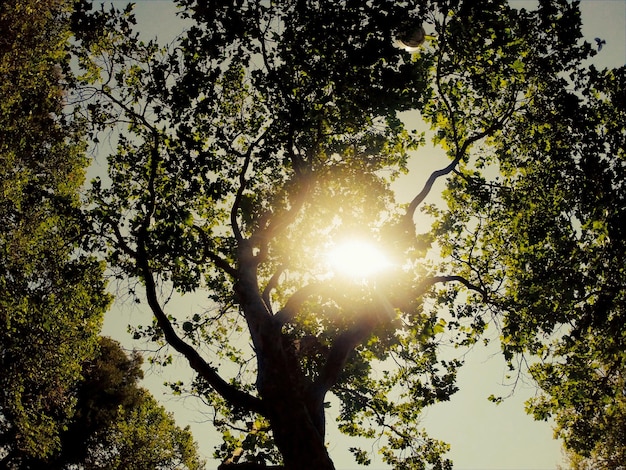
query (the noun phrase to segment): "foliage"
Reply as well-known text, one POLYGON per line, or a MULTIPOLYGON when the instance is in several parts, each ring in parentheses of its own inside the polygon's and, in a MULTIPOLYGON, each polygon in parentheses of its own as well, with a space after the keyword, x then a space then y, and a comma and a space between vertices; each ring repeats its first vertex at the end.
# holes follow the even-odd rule
POLYGON ((557 15, 545 1, 541 8, 550 14, 550 26, 562 40, 561 48, 547 60, 527 54, 525 69, 534 68, 541 72, 523 99, 524 105, 476 157, 460 167, 458 175, 450 181, 446 195, 449 211, 440 217, 438 238, 455 261, 457 271, 486 290, 493 322, 500 326, 503 352, 512 370, 520 354, 526 354, 531 365, 529 371, 543 393, 528 402, 528 411, 538 419, 555 418, 557 436, 563 438, 566 448, 583 456, 595 455, 597 468, 612 468, 623 461, 624 343, 624 211, 625 157, 623 143, 626 133, 625 68, 600 71, 584 65, 588 44, 579 47, 575 3, 567 14, 557 15))
POLYGON ((171 417, 147 391, 138 386, 138 382, 143 376, 141 369, 142 358, 136 353, 129 358, 118 343, 106 337, 100 337, 98 353, 95 358, 83 363, 83 379, 73 391, 76 398, 75 412, 60 436, 60 449, 51 456, 24 458, 18 468, 39 469, 61 469, 78 468, 101 469, 160 469, 193 470, 203 468, 189 430, 178 428, 171 417))
POLYGON ((171 417, 146 390, 139 388, 137 382, 143 375, 141 371, 141 357, 135 354, 129 359, 118 344, 107 338, 101 338, 101 348, 99 357, 93 363, 85 365, 86 376, 78 391, 77 416, 64 436, 66 454, 60 457, 67 462, 85 462, 88 468, 153 469, 200 469, 204 466, 197 456, 197 450, 188 429, 179 429, 171 417), (81 453, 71 458, 73 452, 79 449, 81 453), (83 445, 76 448, 79 441, 83 445))
POLYGON ((45 2, 8 0, 0 6, 0 141, 0 340, 0 460, 7 469, 8 462, 20 456, 48 456, 58 449, 60 431, 72 416, 75 401, 71 392, 80 377, 82 362, 94 354, 103 313, 110 300, 104 289, 102 264, 80 252, 77 245, 80 229, 78 190, 83 183, 86 160, 79 124, 63 113, 64 83, 69 64, 65 44, 69 37, 66 19, 72 4, 59 0, 45 2))
MULTIPOLYGON (((192 384, 172 383, 175 392, 200 394, 215 410, 215 424, 224 434, 224 444, 215 452, 227 465, 281 463, 287 468, 333 469, 324 442, 328 393, 340 400, 339 429, 349 435, 380 439, 382 459, 396 468, 450 468, 443 454, 448 446, 427 436, 418 426, 422 408, 451 397, 460 361, 440 359, 438 345, 446 338, 458 345, 472 345, 490 324, 499 329, 504 354, 512 367, 522 353, 539 357, 530 372, 547 395, 528 405, 539 419, 554 412, 569 445, 578 446, 574 418, 596 423, 592 409, 579 404, 618 396, 623 360, 622 293, 623 217, 623 73, 585 67, 593 48, 581 39, 577 2, 541 0, 536 10, 515 9, 503 0, 386 2, 339 1, 293 2, 232 1, 219 4, 180 0, 181 13, 188 27, 173 44, 163 47, 134 35, 132 10, 79 11, 75 18, 85 115, 93 125, 94 139, 104 130, 115 134, 107 176, 94 180, 89 197, 93 249, 102 252, 118 277, 142 281, 143 293, 130 290, 153 311, 154 324, 135 328, 135 334, 168 344, 187 359, 197 376, 192 384), (448 155, 449 163, 428 177, 423 188, 408 205, 395 202, 390 186, 424 138, 404 125, 407 114, 431 124, 434 140, 448 155), (361 282, 330 275, 323 253, 344 239, 358 237, 386 246, 396 268, 361 282), (208 306, 185 318, 167 310, 170 292, 204 294, 208 306), (413 54, 394 47, 394 38, 423 25, 431 39, 413 54), (422 207, 437 219, 431 234, 416 237, 413 216, 422 207), (446 176, 445 207, 423 206, 436 180, 446 176), (430 248, 441 250, 442 263, 425 256, 430 248)), ((369 463, 368 452, 353 448, 358 463, 369 463)))
POLYGON ((98 339, 103 313, 111 300, 105 290, 102 264, 79 249, 84 229, 79 197, 86 165, 83 122, 75 116, 66 114, 65 103, 71 99, 72 76, 69 69, 69 23, 73 2, 4 1, 0 7, 0 77, 0 186, 2 193, 0 204, 0 287, 0 466, 7 469, 114 468, 196 469, 202 467, 189 431, 177 428, 172 419, 137 382, 141 375, 139 358, 128 359, 119 346, 107 339, 98 339))
MULTIPOLYGON (((119 418, 104 440, 108 449, 116 449, 116 453, 112 457, 109 453, 106 459, 98 460, 102 468, 111 468, 140 470, 148 468, 160 470, 171 469, 199 469, 204 468, 204 463, 198 458, 196 445, 188 428, 182 429, 176 426, 173 417, 164 410, 151 395, 144 391, 143 399, 136 408, 121 411, 119 418)), ((97 465, 90 464, 90 468, 97 468, 97 465)))

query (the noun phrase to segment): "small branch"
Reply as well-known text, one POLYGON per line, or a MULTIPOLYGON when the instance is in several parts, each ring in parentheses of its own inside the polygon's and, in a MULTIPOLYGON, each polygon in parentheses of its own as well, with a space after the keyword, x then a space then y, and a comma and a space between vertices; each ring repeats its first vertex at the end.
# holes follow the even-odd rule
POLYGON ((462 157, 462 153, 458 153, 454 160, 449 165, 442 169, 434 171, 429 177, 420 193, 412 200, 407 209, 405 216, 408 219, 412 219, 416 210, 430 192, 434 184, 438 178, 445 176, 453 171, 459 163, 462 157))
POLYGON ((239 176, 239 187, 235 197, 235 200, 231 209, 230 217, 231 225, 235 238, 239 242, 243 241, 243 237, 237 221, 237 215, 246 186, 246 180, 245 176, 251 160, 251 147, 246 154, 243 166, 239 176))
MULTIPOLYGON (((146 119, 145 113, 141 113, 137 112, 125 103, 111 94, 110 92, 106 92, 103 87, 100 88, 96 91, 107 98, 121 109, 126 115, 130 119, 129 123, 132 123, 132 119, 133 117, 139 120, 151 133, 155 134, 158 132, 157 128, 146 119)), ((145 106, 148 106, 147 102, 145 106)))
POLYGON ((207 249, 206 253, 207 257, 218 267, 228 274, 232 277, 235 278, 237 272, 236 269, 231 266, 227 261, 222 258, 217 254, 207 249))
POLYGON ((483 300, 487 301, 489 297, 487 291, 480 287, 473 284, 468 280, 462 276, 454 275, 450 275, 446 276, 434 276, 423 280, 418 287, 418 296, 424 294, 428 289, 434 285, 439 283, 458 282, 462 284, 467 288, 474 291, 479 293, 483 298, 483 300))
POLYGON ((287 301, 283 308, 273 316, 275 322, 280 325, 286 324, 292 321, 302 305, 307 299, 313 295, 322 291, 323 286, 319 283, 311 283, 296 291, 287 301))
POLYGON ((239 187, 235 197, 235 200, 231 209, 230 218, 232 229, 236 240, 240 243, 243 239, 243 236, 237 222, 237 216, 243 195, 247 185, 246 174, 251 163, 252 155, 253 151, 263 139, 267 131, 267 129, 258 136, 258 137, 248 148, 244 156, 244 163, 239 175, 239 187))
POLYGON ((311 386, 311 390, 314 400, 321 400, 325 394, 332 386, 336 384, 342 371, 346 364, 350 355, 358 345, 371 335, 376 326, 382 321, 378 315, 369 312, 351 328, 340 334, 335 340, 332 345, 324 366, 319 376, 311 386))
POLYGON ((272 311, 271 305, 271 301, 270 297, 272 290, 274 290, 278 284, 280 277, 284 271, 284 267, 281 266, 272 276, 264 289, 262 294, 262 298, 267 307, 270 312, 272 311))
POLYGON ((124 253, 132 257, 136 257, 136 253, 128 244, 121 233, 120 229, 118 224, 112 221, 110 217, 106 217, 105 220, 110 226, 114 234, 117 241, 117 245, 121 248, 124 253))
POLYGON ((149 197, 146 205, 146 209, 144 217, 139 228, 139 234, 143 233, 147 234, 156 206, 156 196, 155 183, 159 159, 159 145, 160 141, 158 133, 155 131, 153 134, 153 146, 150 150, 150 170, 148 182, 148 193, 149 197))
POLYGON ((291 204, 290 208, 283 213, 274 215, 265 225, 259 227, 256 232, 252 235, 251 239, 259 244, 259 257, 260 261, 267 254, 268 250, 269 241, 275 238, 294 221, 307 200, 312 183, 310 177, 306 176, 306 173, 300 169, 295 172, 295 177, 302 183, 297 192, 296 196, 290 200, 291 204))
POLYGON ((209 249, 209 242, 208 238, 206 234, 202 229, 202 228, 195 225, 191 227, 199 234, 202 239, 203 243, 203 259, 207 258, 213 262, 217 267, 221 269, 228 274, 233 278, 235 278, 237 273, 235 268, 232 267, 226 260, 221 257, 216 253, 209 249))
POLYGON ((509 108, 504 111, 500 117, 500 118, 495 120, 488 128, 469 137, 465 140, 462 147, 460 151, 461 155, 465 154, 470 145, 492 134, 496 131, 502 128, 504 124, 510 117, 514 111, 516 102, 515 98, 514 98, 518 91, 514 90, 509 108))

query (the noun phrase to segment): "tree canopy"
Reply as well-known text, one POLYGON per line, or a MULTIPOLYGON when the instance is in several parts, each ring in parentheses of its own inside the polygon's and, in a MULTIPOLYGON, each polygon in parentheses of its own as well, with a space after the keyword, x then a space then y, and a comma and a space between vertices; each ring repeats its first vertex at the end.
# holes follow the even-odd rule
POLYGON ((130 361, 116 343, 99 337, 104 313, 112 297, 106 291, 103 262, 83 249, 85 227, 80 194, 87 165, 84 119, 70 112, 73 76, 70 68, 71 20, 73 1, 9 0, 0 4, 0 109, 0 261, 0 469, 120 468, 195 469, 202 465, 188 430, 179 429, 152 396, 137 386, 140 373, 138 356, 130 361))
POLYGON ((63 111, 64 100, 63 75, 69 66, 64 43, 70 36, 68 25, 59 19, 70 12, 67 2, 6 1, 0 7, 0 155, 0 251, 0 444, 2 465, 16 454, 48 456, 58 448, 60 431, 71 417, 74 401, 70 390, 80 378, 82 362, 94 354, 103 314, 110 297, 104 292, 103 265, 78 250, 80 201, 77 193, 83 183, 86 164, 85 149, 79 130, 63 111))
POLYGON ((177 427, 171 415, 167 413, 145 389, 139 387, 138 382, 143 376, 141 368, 142 358, 136 353, 129 358, 119 344, 107 337, 100 337, 98 353, 95 358, 83 363, 83 377, 75 390, 76 402, 74 415, 60 436, 60 451, 47 458, 31 458, 22 462, 20 468, 58 470, 73 468, 100 469, 116 469, 195 470, 204 468, 189 430, 177 427))
MULTIPOLYGON (((333 469, 325 444, 325 410, 332 394, 339 403, 338 429, 349 435, 379 439, 382 459, 395 468, 449 468, 445 444, 429 437, 419 426, 421 409, 455 393, 455 374, 463 361, 440 357, 438 346, 445 338, 460 346, 476 343, 488 326, 499 331, 503 353, 513 370, 523 357, 532 363, 528 371, 545 394, 527 405, 538 420, 553 415, 568 447, 589 454, 622 413, 624 356, 623 279, 624 69, 598 71, 587 63, 596 52, 581 36, 578 2, 539 0, 536 10, 516 9, 503 0, 371 2, 355 1, 229 1, 214 3, 179 0, 180 11, 189 26, 171 45, 142 40, 133 30, 132 9, 80 11, 74 17, 82 84, 77 90, 97 141, 105 130, 112 145, 107 175, 93 181, 86 204, 93 231, 90 248, 104 255, 111 268, 154 313, 154 324, 135 327, 135 335, 168 344, 186 359, 197 376, 192 383, 173 383, 174 391, 200 394, 215 411, 214 424, 225 436, 215 455, 227 466, 278 464, 290 469, 333 469), (417 186, 412 201, 396 201, 390 183, 407 169, 408 158, 420 158, 425 136, 412 129, 407 116, 430 125, 433 138, 450 160, 417 186), (363 279, 335 273, 325 254, 348 238, 365 240, 386 250, 390 266, 363 279), (172 296, 203 293, 207 306, 186 317, 168 302, 172 296), (436 179, 445 178, 444 206, 425 205, 436 179), (419 209, 435 217, 432 231, 417 234, 413 219, 419 209), (416 42, 409 52, 398 47, 397 39, 416 42)), ((368 452, 353 448, 357 463, 369 463, 368 452)))

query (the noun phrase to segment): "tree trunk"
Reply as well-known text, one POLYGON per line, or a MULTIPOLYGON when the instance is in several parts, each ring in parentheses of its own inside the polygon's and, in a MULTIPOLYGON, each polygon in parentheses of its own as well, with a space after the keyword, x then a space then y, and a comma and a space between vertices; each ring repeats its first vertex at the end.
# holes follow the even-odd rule
POLYGON ((283 458, 285 470, 335 470, 334 465, 327 451, 324 441, 324 431, 323 396, 313 396, 309 391, 311 384, 302 371, 293 343, 282 334, 282 325, 274 321, 265 304, 259 291, 256 273, 256 261, 249 243, 242 239, 238 248, 239 267, 238 278, 235 289, 245 315, 257 355, 258 372, 256 385, 265 410, 264 414, 269 420, 275 443, 283 458))
POLYGON ((275 442, 283 457, 285 468, 289 470, 334 470, 334 465, 329 455, 324 441, 325 421, 322 396, 316 396, 310 393, 310 384, 301 371, 298 361, 289 345, 285 344, 285 339, 278 337, 276 348, 267 348, 272 350, 259 363, 259 373, 257 386, 266 408, 275 442))
POLYGON ((274 403, 268 403, 271 413, 269 417, 275 442, 283 457, 285 469, 290 470, 334 470, 335 468, 325 445, 323 431, 317 427, 315 418, 304 401, 292 395, 270 400, 274 403))

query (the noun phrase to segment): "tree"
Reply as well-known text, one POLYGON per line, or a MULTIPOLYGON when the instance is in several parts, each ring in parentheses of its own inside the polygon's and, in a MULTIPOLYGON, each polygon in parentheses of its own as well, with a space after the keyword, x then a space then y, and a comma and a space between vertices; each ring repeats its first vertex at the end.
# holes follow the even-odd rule
MULTIPOLYGON (((335 1, 297 2, 225 1, 218 5, 182 0, 178 3, 189 27, 173 45, 162 48, 133 34, 131 9, 77 13, 76 21, 84 83, 80 93, 91 98, 84 110, 97 131, 116 131, 107 178, 95 179, 90 194, 94 249, 101 250, 119 277, 141 281, 142 295, 154 316, 154 324, 135 328, 135 335, 166 343, 185 358, 197 375, 192 384, 172 383, 173 389, 201 395, 215 410, 214 425, 224 433, 224 443, 216 452, 226 468, 278 463, 289 469, 333 469, 324 440, 329 393, 340 401, 339 428, 346 434, 380 439, 383 459, 396 468, 450 468, 443 454, 448 446, 427 436, 419 427, 420 409, 451 396, 459 360, 440 359, 437 346, 446 333, 458 345, 474 344, 490 322, 501 330, 503 352, 512 365, 523 354, 538 354, 545 360, 563 357, 549 342, 554 338, 570 352, 584 347, 574 334, 594 334, 599 314, 587 313, 600 299, 592 261, 601 231, 621 226, 584 198, 584 188, 605 180, 608 204, 617 194, 611 186, 618 169, 597 131, 612 128, 614 116, 601 114, 606 102, 585 62, 594 52, 580 35, 580 16, 576 2, 541 0, 536 11, 518 10, 501 0, 388 2, 335 1), (431 176, 409 204, 397 203, 389 186, 424 140, 422 135, 407 129, 402 119, 409 112, 431 124, 435 141, 446 151, 450 161, 431 176), (343 239, 359 237, 385 246, 394 267, 363 280, 331 274, 323 253, 343 239), (205 293, 208 307, 186 318, 168 308, 171 294, 205 293), (395 47, 393 41, 425 28, 429 39, 414 54, 395 47), (445 209, 423 205, 437 178, 448 178, 445 209), (432 233, 416 235, 413 219, 417 209, 425 209, 437 219, 432 233), (425 253, 440 247, 444 262, 432 261, 425 253), (594 175, 594 158, 607 170, 594 175)), ((540 380, 547 369, 541 363, 530 370, 548 394, 556 391, 540 380)), ((622 127, 614 126, 611 149, 619 156, 622 127)), ((354 448, 358 463, 368 463, 368 452, 354 448)), ((606 292, 620 296, 619 281, 606 292)))
POLYGON ((75 394, 77 398, 74 416, 60 436, 61 440, 60 450, 51 457, 45 459, 35 458, 22 463, 22 468, 39 469, 59 469, 78 468, 101 469, 184 469, 193 470, 203 468, 203 462, 198 458, 195 444, 188 429, 177 428, 173 419, 146 390, 139 387, 138 382, 143 376, 141 368, 142 359, 137 353, 129 358, 118 343, 106 337, 100 337, 98 355, 83 365, 83 379, 77 387, 75 394))
MULTIPOLYGON (((591 67, 588 88, 583 91, 582 116, 578 131, 582 142, 576 149, 581 157, 569 171, 576 174, 576 186, 568 188, 566 205, 574 232, 553 243, 554 247, 542 254, 543 259, 560 263, 567 271, 576 273, 575 279, 557 279, 553 287, 567 293, 567 329, 563 336, 543 346, 542 355, 549 359, 530 369, 545 393, 529 404, 530 409, 538 419, 553 415, 557 424, 556 434, 563 439, 570 456, 583 457, 579 465, 600 468, 618 468, 626 462, 626 443, 623 436, 626 414, 624 380, 626 369, 624 350, 624 270, 621 261, 625 247, 624 226, 624 152, 621 145, 626 130, 626 69, 598 71, 591 67), (569 253, 562 249, 562 245, 569 246, 569 253)), ((553 308, 561 308, 562 300, 557 298, 548 304, 553 308)))
POLYGON ((79 190, 83 184, 87 158, 79 124, 63 112, 64 75, 70 72, 65 44, 70 36, 67 20, 72 4, 62 0, 46 2, 8 0, 0 5, 0 149, 0 305, 0 448, 0 467, 17 469, 21 456, 47 457, 58 449, 60 431, 72 416, 74 401, 71 391, 80 378, 82 362, 94 355, 103 313, 110 301, 105 291, 102 263, 80 251, 78 243, 81 232, 79 190))
POLYGON ((625 251, 624 170, 626 166, 622 142, 626 133, 626 69, 602 70, 581 67, 564 76, 546 63, 543 67, 545 97, 536 96, 515 119, 511 119, 494 141, 493 150, 462 168, 449 184, 447 196, 449 211, 441 216, 436 236, 455 261, 455 271, 488 290, 490 306, 501 329, 502 348, 512 370, 523 353, 530 364, 529 371, 542 392, 527 403, 527 409, 537 419, 555 418, 555 436, 562 438, 569 455, 591 457, 592 468, 617 468, 626 462, 624 435, 624 374, 626 365, 624 351, 624 269, 622 260, 625 251))
POLYGON ((102 263, 80 249, 84 228, 79 193, 87 164, 84 126, 80 119, 66 113, 65 102, 70 99, 72 78, 69 66, 70 17, 73 3, 63 0, 44 2, 20 0, 3 2, 0 6, 0 163, 0 219, 0 287, 0 469, 104 468, 196 469, 201 466, 189 432, 176 427, 173 420, 137 382, 141 376, 139 356, 129 360, 117 344, 98 336, 110 297, 105 291, 102 263))

